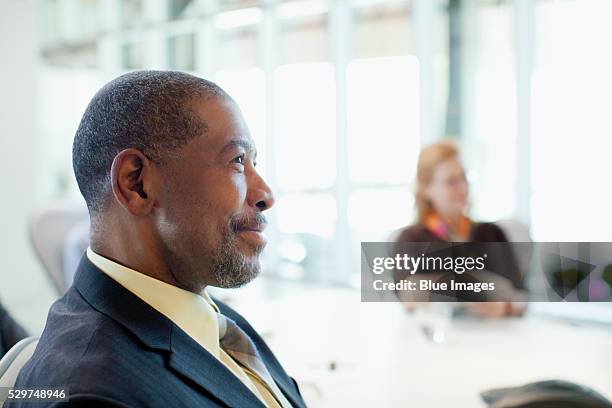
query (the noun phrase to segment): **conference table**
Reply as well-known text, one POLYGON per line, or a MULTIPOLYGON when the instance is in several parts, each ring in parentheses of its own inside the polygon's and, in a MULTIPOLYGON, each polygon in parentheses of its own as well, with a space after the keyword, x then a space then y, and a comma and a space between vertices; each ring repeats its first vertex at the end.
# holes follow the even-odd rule
POLYGON ((612 326, 571 324, 564 320, 527 314, 523 318, 483 319, 471 317, 453 318, 445 329, 445 340, 439 344, 424 333, 421 320, 398 303, 362 303, 359 290, 273 281, 263 277, 242 289, 224 292, 221 296, 242 313, 264 337, 286 369, 298 382, 309 407, 486 407, 479 396, 481 391, 493 388, 515 386, 546 379, 561 379, 587 385, 612 400, 612 326))

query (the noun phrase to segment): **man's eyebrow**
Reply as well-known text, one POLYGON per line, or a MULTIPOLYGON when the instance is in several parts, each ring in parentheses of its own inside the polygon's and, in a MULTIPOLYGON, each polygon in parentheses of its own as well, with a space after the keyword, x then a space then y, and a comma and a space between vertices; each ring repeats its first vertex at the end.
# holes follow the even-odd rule
POLYGON ((222 154, 226 152, 231 149, 239 147, 243 148, 247 153, 255 153, 256 155, 256 150, 254 145, 249 141, 245 139, 233 139, 225 145, 221 150, 220 154, 222 154))

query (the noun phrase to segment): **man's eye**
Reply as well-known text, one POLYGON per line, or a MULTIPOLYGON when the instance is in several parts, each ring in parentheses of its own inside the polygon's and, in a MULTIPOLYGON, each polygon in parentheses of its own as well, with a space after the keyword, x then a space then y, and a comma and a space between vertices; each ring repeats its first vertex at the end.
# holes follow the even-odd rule
POLYGON ((245 156, 243 155, 239 155, 241 156, 238 156, 232 160, 232 163, 236 163, 244 165, 245 160, 245 156))

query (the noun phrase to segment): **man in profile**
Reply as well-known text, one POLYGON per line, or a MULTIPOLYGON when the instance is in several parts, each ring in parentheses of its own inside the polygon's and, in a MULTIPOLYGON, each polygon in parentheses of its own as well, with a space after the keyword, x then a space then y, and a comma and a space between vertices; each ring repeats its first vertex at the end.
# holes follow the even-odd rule
POLYGON ((175 71, 143 71, 126 74, 108 83, 95 95, 84 113, 73 143, 73 165, 79 188, 88 206, 91 221, 90 246, 81 261, 70 289, 50 310, 47 323, 35 353, 19 375, 16 387, 67 387, 70 399, 52 406, 209 407, 304 407, 296 382, 287 375, 266 344, 244 318, 223 303, 211 299, 205 290, 208 285, 232 289, 246 284, 260 273, 259 255, 266 245, 264 212, 274 204, 272 191, 256 171, 256 149, 238 106, 220 87, 203 79, 175 71))

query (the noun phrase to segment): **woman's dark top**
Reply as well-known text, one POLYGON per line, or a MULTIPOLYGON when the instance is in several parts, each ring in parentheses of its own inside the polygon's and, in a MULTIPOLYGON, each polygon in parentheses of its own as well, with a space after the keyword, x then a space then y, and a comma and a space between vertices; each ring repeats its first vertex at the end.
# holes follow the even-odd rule
MULTIPOLYGON (((517 289, 525 289, 524 280, 515 257, 512 247, 508 246, 494 246, 497 253, 489 255, 488 262, 492 264, 490 270, 503 276, 510 280, 517 289)), ((484 243, 493 242, 509 242, 502 230, 496 225, 492 223, 473 223, 468 242, 480 242, 484 243)), ((438 236, 421 224, 418 224, 407 227, 401 231, 395 243, 408 242, 448 242, 438 236)), ((396 280, 404 277, 396 275, 396 280)))
MULTIPOLYGON (((473 223, 472 226, 469 242, 509 242, 501 229, 496 225, 492 223, 473 223)), ((396 242, 447 242, 435 234, 421 224, 417 224, 408 227, 401 231, 396 242)))

